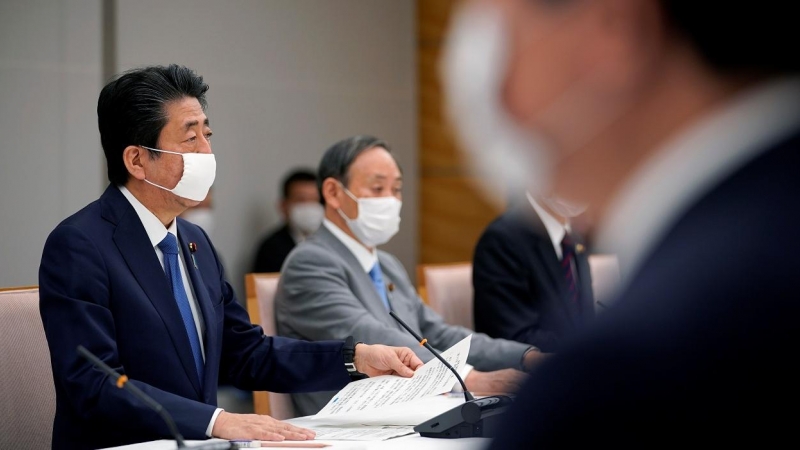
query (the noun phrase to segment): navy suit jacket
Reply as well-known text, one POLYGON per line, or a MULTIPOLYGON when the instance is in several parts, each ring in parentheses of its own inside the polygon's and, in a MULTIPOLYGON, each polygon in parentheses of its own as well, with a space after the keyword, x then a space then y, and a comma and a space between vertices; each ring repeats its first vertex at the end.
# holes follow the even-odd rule
POLYGON ((253 268, 253 272, 258 273, 269 273, 280 272, 283 264, 289 254, 297 245, 292 235, 288 224, 285 224, 264 239, 260 245, 256 256, 253 268))
POLYGON ((263 335, 262 328, 252 325, 245 310, 238 304, 231 286, 226 282, 218 256, 206 234, 197 226, 178 218, 179 242, 204 323, 205 381, 201 386, 195 369, 190 344, 177 306, 157 256, 136 212, 117 187, 110 186, 100 198, 58 225, 46 240, 40 268, 40 310, 50 351, 57 398, 53 435, 53 448, 97 448, 170 437, 168 429, 158 415, 127 392, 116 388, 104 374, 76 354, 76 346, 83 345, 165 407, 173 416, 180 432, 187 439, 202 439, 215 409, 218 382, 225 381, 244 389, 283 392, 301 392, 338 389, 350 381, 343 364, 341 341, 313 343, 263 335), (198 246, 193 256, 188 250, 190 241, 198 246))
POLYGON ((589 330, 541 366, 522 390, 492 449, 609 447, 640 448, 712 444, 716 447, 755 445, 761 448, 784 446, 796 437, 796 413, 791 413, 798 399, 797 345, 800 340, 800 243, 794 238, 800 225, 800 135, 794 135, 760 156, 716 186, 679 217, 663 239, 649 255, 616 305, 599 316, 589 330))
POLYGON ((579 283, 580 301, 578 305, 570 304, 567 299, 567 285, 558 257, 544 225, 530 204, 526 202, 500 216, 487 227, 476 246, 473 262, 474 311, 475 329, 496 338, 514 340, 535 346, 545 352, 556 352, 565 338, 582 327, 584 323, 594 317, 594 306, 591 277, 586 252, 577 253, 575 260, 579 283))

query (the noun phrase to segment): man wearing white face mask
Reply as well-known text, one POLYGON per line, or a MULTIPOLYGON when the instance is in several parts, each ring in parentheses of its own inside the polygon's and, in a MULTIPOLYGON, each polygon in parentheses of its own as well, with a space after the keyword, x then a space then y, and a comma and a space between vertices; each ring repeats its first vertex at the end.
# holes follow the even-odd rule
POLYGON ((534 138, 523 151, 506 152, 502 164, 516 165, 520 154, 542 162, 553 191, 569 199, 589 203, 599 220, 597 247, 618 254, 623 280, 616 302, 586 330, 538 368, 509 411, 492 449, 613 447, 624 448, 695 446, 772 448, 795 439, 796 416, 775 404, 794 405, 798 399, 796 351, 800 336, 800 266, 796 236, 800 215, 800 59, 796 46, 797 16, 792 2, 769 0, 754 2, 663 0, 489 0, 469 2, 454 19, 447 45, 445 79, 457 129, 475 158, 486 150, 470 131, 477 119, 468 113, 479 109, 478 119, 489 124, 489 134, 511 128, 534 138), (470 78, 488 71, 491 77, 470 78))
POLYGON ((160 416, 128 392, 111 384, 108 376, 77 355, 76 348, 81 344, 163 406, 172 415, 179 434, 190 440, 210 437, 269 440, 313 440, 315 433, 265 416, 228 413, 217 407, 217 386, 223 381, 242 389, 287 392, 339 389, 353 378, 352 370, 373 375, 393 373, 408 377, 423 363, 408 349, 356 343, 352 340, 311 343, 264 335, 261 328, 251 324, 246 311, 238 303, 209 237, 202 229, 177 216, 205 198, 216 176, 216 159, 211 150, 209 121, 205 113, 207 84, 189 68, 175 65, 134 69, 109 82, 101 92, 97 109, 99 128, 111 183, 100 198, 58 225, 45 243, 39 272, 40 310, 51 358, 57 402, 53 428, 53 449, 94 449, 174 437, 160 416))
MULTIPOLYGON (((386 143, 372 136, 357 136, 337 142, 325 152, 318 170, 318 182, 325 206, 325 219, 320 230, 296 248, 286 261, 276 297, 277 332, 284 336, 310 340, 325 340, 344 332, 351 333, 357 340, 374 341, 390 345, 414 345, 419 357, 426 361, 433 357, 388 314, 393 311, 438 349, 446 349, 473 332, 465 328, 447 324, 420 300, 404 268, 395 257, 376 248, 390 240, 399 229, 402 193, 402 174, 386 143)), ((468 362, 475 367, 465 377, 467 388, 477 392, 513 392, 524 378, 523 372, 531 369, 543 356, 537 349, 527 344, 492 338, 476 332, 473 336, 468 362)), ((294 394, 293 399, 298 412, 303 415, 316 413, 327 403, 335 392, 310 394, 294 394)))
POLYGON ((304 169, 299 169, 293 171, 284 178, 282 185, 282 196, 279 207, 280 211, 285 223, 263 240, 258 249, 253 268, 253 272, 257 273, 272 272, 279 272, 286 258, 295 246, 316 231, 322 223, 324 212, 319 200, 319 193, 316 183, 316 174, 312 171, 304 169))

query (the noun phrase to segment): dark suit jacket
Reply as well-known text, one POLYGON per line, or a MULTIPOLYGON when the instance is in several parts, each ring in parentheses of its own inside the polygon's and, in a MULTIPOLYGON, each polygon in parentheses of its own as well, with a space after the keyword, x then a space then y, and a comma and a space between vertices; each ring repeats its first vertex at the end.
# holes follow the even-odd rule
POLYGON ((286 258, 296 245, 295 241, 291 234, 288 224, 285 224, 264 239, 259 247, 253 268, 253 273, 265 273, 280 272, 283 264, 286 258))
POLYGON ((473 263, 474 309, 475 329, 494 337, 514 340, 535 346, 545 352, 557 351, 563 338, 577 330, 588 320, 594 317, 594 307, 591 278, 586 252, 576 255, 577 268, 581 301, 579 305, 570 304, 566 298, 567 284, 551 240, 542 222, 528 201, 497 218, 485 230, 476 247, 473 263))
POLYGON ((158 415, 128 393, 115 387, 103 374, 77 355, 76 348, 80 343, 118 371, 126 374, 134 383, 166 408, 173 416, 182 435, 189 439, 202 439, 215 409, 218 382, 224 380, 244 389, 294 392, 339 389, 348 382, 341 352, 342 342, 309 343, 285 338, 264 336, 261 328, 252 325, 225 278, 213 246, 201 228, 177 218, 180 244, 205 326, 204 341, 206 362, 204 386, 199 384, 188 339, 181 316, 157 256, 133 207, 116 187, 110 186, 100 198, 58 225, 46 241, 40 268, 40 310, 50 351, 57 398, 53 437, 53 448, 98 448, 169 437, 168 429, 158 415), (196 242, 195 267, 187 243, 196 242))
POLYGON ((795 437, 796 414, 789 412, 798 399, 797 345, 800 340, 800 259, 800 244, 795 238, 800 221, 800 135, 796 135, 763 154, 725 180, 690 207, 647 258, 615 306, 599 316, 590 330, 542 366, 522 391, 493 447, 499 449, 601 446, 648 448, 652 446, 713 444, 716 448, 757 443, 762 449, 785 444, 795 437))

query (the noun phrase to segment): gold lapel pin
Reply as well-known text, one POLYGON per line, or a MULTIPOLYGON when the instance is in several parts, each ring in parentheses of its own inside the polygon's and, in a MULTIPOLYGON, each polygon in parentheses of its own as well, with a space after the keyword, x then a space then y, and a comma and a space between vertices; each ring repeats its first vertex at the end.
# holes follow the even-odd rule
POLYGON ((579 243, 580 244, 576 244, 576 253, 578 253, 579 254, 584 252, 585 250, 585 246, 579 243))

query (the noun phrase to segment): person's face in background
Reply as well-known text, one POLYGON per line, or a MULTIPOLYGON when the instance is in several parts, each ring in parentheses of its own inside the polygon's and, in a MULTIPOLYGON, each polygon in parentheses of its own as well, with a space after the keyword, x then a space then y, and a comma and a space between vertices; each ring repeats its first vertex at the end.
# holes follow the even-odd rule
POLYGON ((280 209, 286 222, 295 230, 305 236, 312 234, 321 225, 324 215, 324 210, 320 202, 319 192, 315 181, 302 181, 298 180, 293 182, 289 185, 287 197, 282 200, 280 204, 280 209))
POLYGON ((213 210, 213 194, 214 190, 212 187, 205 199, 196 206, 187 210, 179 216, 194 224, 200 226, 211 238, 213 234, 215 226, 215 220, 213 210))
MULTIPOLYGON (((365 151, 356 158, 350 167, 348 173, 348 184, 347 189, 357 198, 387 197, 392 196, 402 201, 402 175, 398 166, 394 159, 388 151, 381 147, 376 147, 365 151)), ((335 209, 340 208, 347 217, 354 219, 358 217, 358 204, 340 186, 334 202, 329 204, 335 209)))

